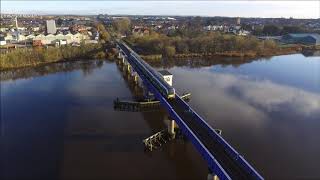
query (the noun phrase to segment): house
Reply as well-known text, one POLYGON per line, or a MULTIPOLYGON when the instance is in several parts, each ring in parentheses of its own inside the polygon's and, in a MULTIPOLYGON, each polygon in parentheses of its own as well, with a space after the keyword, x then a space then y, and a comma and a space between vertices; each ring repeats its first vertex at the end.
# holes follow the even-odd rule
POLYGON ((23 35, 19 33, 17 33, 17 41, 20 42, 24 42, 26 40, 26 36, 23 35))
POLYGON ((57 39, 54 41, 56 46, 59 47, 60 46, 67 45, 67 41, 65 40, 63 40, 59 39, 61 40, 57 39))
POLYGON ((41 41, 42 40, 35 40, 34 38, 33 42, 33 46, 42 46, 43 45, 41 41))
POLYGON ((320 45, 320 35, 316 33, 292 33, 290 34, 289 34, 282 36, 281 41, 285 43, 292 44, 296 44, 313 45, 320 45))
POLYGON ((147 28, 135 26, 137 27, 133 28, 132 33, 134 35, 140 36, 149 35, 150 32, 147 28))
POLYGON ((8 34, 4 37, 5 39, 5 40, 10 42, 14 40, 15 40, 12 34, 10 33, 6 33, 8 34))
POLYGON ((2 46, 6 45, 6 41, 4 37, 2 36, 0 36, 0 45, 2 46))
POLYGON ((35 37, 35 35, 31 34, 27 36, 26 37, 27 42, 28 41, 32 41, 35 37))

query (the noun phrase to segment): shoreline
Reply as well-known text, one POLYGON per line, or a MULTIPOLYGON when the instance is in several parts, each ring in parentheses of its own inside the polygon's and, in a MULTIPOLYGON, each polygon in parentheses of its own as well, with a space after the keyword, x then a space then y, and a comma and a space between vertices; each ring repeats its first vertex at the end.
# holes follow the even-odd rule
POLYGON ((101 60, 105 60, 104 59, 100 59, 88 58, 90 59, 82 58, 79 58, 75 59, 71 59, 67 60, 67 59, 52 61, 44 62, 39 62, 39 63, 23 65, 14 67, 6 68, 1 68, 0 70, 1 72, 6 71, 14 70, 19 69, 28 68, 44 66, 46 65, 58 63, 70 62, 85 61, 101 60))
POLYGON ((83 47, 68 47, 67 49, 51 48, 48 49, 40 48, 41 49, 35 48, 24 50, 26 49, 20 49, 10 52, 6 54, 1 54, 0 69, 1 72, 11 70, 32 67, 36 67, 55 63, 64 62, 83 61, 87 60, 110 59, 114 59, 115 54, 106 50, 105 48, 100 45, 86 45, 83 47))
MULTIPOLYGON (((192 53, 176 54, 171 57, 168 57, 168 59, 174 59, 195 58, 200 58, 221 57, 227 57, 244 58, 248 58, 252 59, 268 57, 275 56, 292 54, 301 53, 304 49, 305 48, 297 47, 294 48, 290 47, 285 47, 287 48, 282 48, 275 52, 268 52, 260 53, 248 51, 249 52, 238 52, 234 51, 232 52, 210 53, 192 53)), ((18 65, 14 67, 8 67, 4 68, 0 67, 0 71, 5 71, 18 69, 32 67, 36 67, 40 66, 45 65, 63 62, 69 62, 82 61, 89 60, 87 61, 102 59, 100 58, 92 58, 92 55, 90 58, 86 58, 82 57, 69 59, 62 59, 44 62, 36 62, 32 64, 24 64, 18 65)), ((148 55, 140 55, 144 60, 149 61, 159 61, 163 59, 165 57, 161 54, 152 54, 148 55)), ((111 55, 110 57, 110 54, 107 58, 111 60, 115 58, 115 57, 111 55)), ((95 53, 93 54, 99 54, 97 53, 99 52, 95 53)), ((109 51, 108 48, 107 51, 109 51)))
MULTIPOLYGON (((269 52, 261 54, 257 54, 256 52, 244 52, 246 53, 238 52, 232 52, 212 53, 192 53, 176 54, 171 57, 168 57, 168 59, 193 58, 201 58, 218 57, 216 56, 222 57, 226 57, 245 58, 261 58, 274 56, 285 55, 300 53, 302 53, 302 49, 290 49, 292 50, 288 50, 273 52, 269 52)), ((140 55, 141 57, 147 61, 156 60, 160 60, 165 56, 163 56, 160 54, 151 54, 149 55, 140 55)))

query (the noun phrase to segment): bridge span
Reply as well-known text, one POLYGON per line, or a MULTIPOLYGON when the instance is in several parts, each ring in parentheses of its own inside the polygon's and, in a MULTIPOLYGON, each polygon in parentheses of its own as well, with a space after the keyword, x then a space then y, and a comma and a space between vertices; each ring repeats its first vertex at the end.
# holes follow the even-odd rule
POLYGON ((264 179, 250 164, 215 131, 212 127, 207 124, 205 120, 198 115, 175 91, 172 87, 167 84, 163 79, 159 77, 153 68, 147 64, 144 60, 122 41, 118 41, 117 46, 120 55, 127 64, 128 68, 142 79, 143 83, 148 89, 148 90, 154 94, 155 98, 159 100, 162 106, 166 109, 170 116, 175 121, 182 132, 192 143, 205 160, 207 162, 209 170, 220 179, 237 179, 241 180, 260 179, 264 179))

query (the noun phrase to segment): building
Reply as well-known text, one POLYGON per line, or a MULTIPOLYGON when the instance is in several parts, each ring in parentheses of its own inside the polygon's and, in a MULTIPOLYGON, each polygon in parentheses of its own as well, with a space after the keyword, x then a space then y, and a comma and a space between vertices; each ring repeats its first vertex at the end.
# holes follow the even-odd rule
POLYGON ((15 18, 15 26, 18 30, 18 24, 17 15, 15 18))
POLYGON ((236 21, 236 24, 239 25, 240 25, 241 21, 240 17, 238 17, 236 21))
POLYGON ((172 86, 172 82, 173 76, 169 71, 165 70, 160 70, 159 72, 162 76, 165 81, 171 86, 172 86))
POLYGON ((33 40, 33 46, 42 46, 43 45, 41 41, 42 40, 33 40))
POLYGON ((57 30, 56 27, 55 20, 47 20, 46 22, 47 34, 55 34, 57 30))
POLYGON ((132 34, 135 35, 140 36, 149 35, 150 33, 150 32, 147 28, 141 27, 137 27, 137 26, 132 29, 132 34))
POLYGON ((282 36, 281 41, 288 44, 296 44, 313 45, 320 45, 320 35, 315 33, 299 33, 293 34, 289 34, 282 36))
POLYGON ((34 37, 33 42, 33 44, 40 45, 56 45, 58 41, 59 43, 59 45, 71 44, 76 43, 80 44, 83 41, 90 39, 88 35, 80 34, 81 33, 78 33, 74 34, 65 34, 67 35, 59 34, 55 35, 51 34, 45 35, 41 34, 34 37))
POLYGON ((207 25, 209 26, 205 26, 204 29, 204 30, 209 31, 221 31, 225 28, 221 25, 207 25))
POLYGON ((4 37, 2 36, 0 36, 0 45, 2 46, 6 45, 6 41, 4 37))

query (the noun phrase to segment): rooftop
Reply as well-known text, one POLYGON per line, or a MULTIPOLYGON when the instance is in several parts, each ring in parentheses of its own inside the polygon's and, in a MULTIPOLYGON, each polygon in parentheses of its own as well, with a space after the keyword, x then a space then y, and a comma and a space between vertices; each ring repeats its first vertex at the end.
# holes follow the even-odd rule
POLYGON ((161 71, 157 71, 164 76, 172 75, 169 71, 165 70, 159 70, 161 71))
POLYGON ((307 36, 310 36, 318 40, 319 38, 320 40, 320 35, 316 33, 289 33, 291 34, 287 34, 293 37, 300 38, 307 36))

